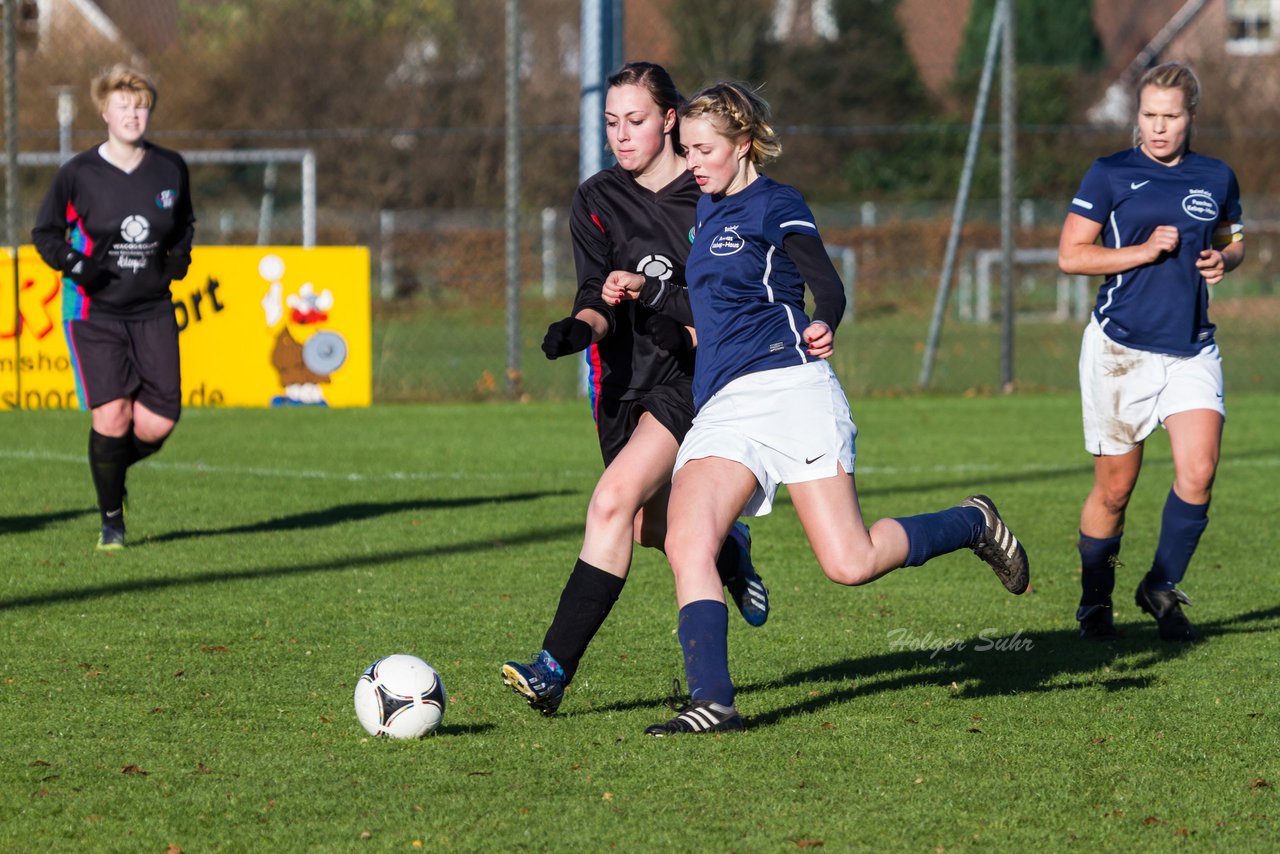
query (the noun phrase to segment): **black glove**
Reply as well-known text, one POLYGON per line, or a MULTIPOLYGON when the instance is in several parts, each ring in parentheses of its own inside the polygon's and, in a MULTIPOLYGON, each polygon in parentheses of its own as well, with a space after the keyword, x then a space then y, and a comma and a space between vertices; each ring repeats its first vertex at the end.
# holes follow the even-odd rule
POLYGON ((680 353, 686 353, 693 349, 693 336, 689 334, 689 328, 679 321, 664 314, 656 314, 649 318, 642 331, 652 339, 654 343, 674 356, 680 353))
POLYGON ((187 273, 191 262, 191 258, 189 254, 185 254, 175 255, 171 254, 166 257, 164 262, 163 269, 166 276, 171 280, 180 280, 184 278, 187 273))
POLYGON ((101 275, 102 269, 93 258, 68 247, 63 254, 60 266, 62 272, 73 279, 76 283, 83 286, 91 283, 101 275))
POLYGON ((584 350, 592 343, 592 328, 588 323, 573 317, 568 317, 550 324, 541 346, 546 357, 551 360, 584 350))

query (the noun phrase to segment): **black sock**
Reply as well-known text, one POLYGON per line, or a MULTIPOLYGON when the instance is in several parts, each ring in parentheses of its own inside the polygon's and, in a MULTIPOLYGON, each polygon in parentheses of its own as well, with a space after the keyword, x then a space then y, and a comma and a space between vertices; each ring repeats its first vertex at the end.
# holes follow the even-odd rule
POLYGON ((579 559, 564 587, 554 619, 544 638, 543 648, 553 656, 565 671, 566 683, 571 682, 582 657, 594 636, 604 622, 622 590, 625 580, 595 567, 579 559))
POLYGON ((148 442, 141 439, 131 430, 127 437, 130 441, 128 461, 129 466, 146 458, 159 451, 163 445, 167 436, 153 442, 148 442))
POLYGON ((97 494, 102 524, 124 529, 124 521, 122 509, 125 477, 133 444, 128 436, 120 437, 105 436, 91 429, 89 441, 89 463, 94 484, 97 494))
POLYGON ((726 584, 735 577, 738 571, 740 554, 741 550, 737 540, 731 536, 726 536, 716 560, 716 568, 722 584, 726 584))

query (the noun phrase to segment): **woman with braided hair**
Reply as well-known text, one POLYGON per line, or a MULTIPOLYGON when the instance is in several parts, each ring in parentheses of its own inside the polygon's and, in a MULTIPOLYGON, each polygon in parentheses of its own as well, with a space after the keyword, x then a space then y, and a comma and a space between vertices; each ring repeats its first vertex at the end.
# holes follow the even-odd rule
MULTIPOLYGON (((829 258, 807 204, 796 190, 766 177, 759 168, 781 152, 765 103, 749 86, 721 82, 698 93, 680 108, 680 133, 690 171, 701 192, 687 268, 688 290, 698 341, 694 379, 695 419, 679 450, 669 504, 666 552, 676 578, 678 629, 691 701, 672 719, 645 729, 654 736, 743 729, 728 668, 726 607, 713 562, 718 545, 738 517, 768 514, 779 484, 785 484, 824 574, 845 586, 868 583, 898 567, 919 565, 937 555, 969 547, 991 566, 1007 589, 1018 595, 1028 587, 1027 555, 987 497, 978 494, 943 512, 877 521, 868 531, 863 522, 853 475, 855 428, 844 393, 828 362, 845 302, 843 286, 829 258), (813 317, 805 313, 805 286, 813 296, 813 317)), ((606 298, 629 299, 644 295, 630 280, 606 289, 606 298)))

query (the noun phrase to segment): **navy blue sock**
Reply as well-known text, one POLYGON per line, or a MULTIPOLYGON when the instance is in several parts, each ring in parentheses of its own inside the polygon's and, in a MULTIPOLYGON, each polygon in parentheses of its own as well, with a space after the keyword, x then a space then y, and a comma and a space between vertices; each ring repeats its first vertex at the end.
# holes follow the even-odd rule
POLYGON ((1182 501, 1171 488, 1163 508, 1161 529, 1153 565, 1146 578, 1148 589, 1171 590, 1182 580, 1202 534, 1208 525, 1208 504, 1194 505, 1182 501))
POLYGON ((684 656, 687 686, 692 700, 708 700, 728 706, 734 706, 734 689, 729 673, 727 655, 728 612, 724 603, 711 600, 700 600, 689 603, 679 610, 678 635, 684 656))
POLYGON ((980 541, 985 529, 985 518, 981 510, 975 507, 954 507, 939 512, 894 518, 906 531, 909 542, 909 551, 907 559, 903 566, 919 566, 934 557, 972 546, 980 541))
POLYGON ((1116 560, 1120 550, 1122 535, 1105 538, 1093 538, 1081 533, 1078 544, 1081 561, 1081 580, 1082 592, 1080 605, 1084 607, 1108 603, 1114 589, 1116 560))

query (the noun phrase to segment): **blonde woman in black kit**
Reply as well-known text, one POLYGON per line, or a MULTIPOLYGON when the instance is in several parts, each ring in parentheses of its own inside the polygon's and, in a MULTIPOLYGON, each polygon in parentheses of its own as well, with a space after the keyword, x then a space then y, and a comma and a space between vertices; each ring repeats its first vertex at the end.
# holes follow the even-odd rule
POLYGON ((101 516, 100 551, 125 548, 124 499, 128 466, 158 451, 175 426, 181 407, 178 331, 170 293, 170 282, 184 277, 189 266, 194 227, 187 166, 181 156, 144 139, 157 95, 153 81, 135 69, 117 64, 92 82, 91 93, 106 125, 108 140, 68 160, 59 170, 40 207, 32 239, 43 260, 62 274, 63 320, 80 403, 93 414, 88 453, 101 516))

